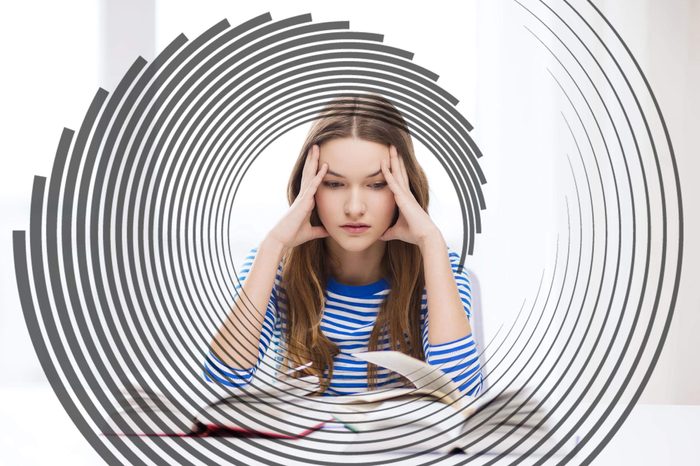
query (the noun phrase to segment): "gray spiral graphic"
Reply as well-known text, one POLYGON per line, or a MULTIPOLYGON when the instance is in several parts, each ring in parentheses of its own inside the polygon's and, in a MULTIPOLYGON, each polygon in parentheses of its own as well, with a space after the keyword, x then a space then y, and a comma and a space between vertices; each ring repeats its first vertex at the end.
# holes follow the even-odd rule
MULTIPOLYGON (((77 133, 65 128, 59 143, 51 176, 34 179, 29 230, 13 232, 16 274, 25 320, 44 371, 66 411, 88 441, 109 464, 318 464, 363 463, 457 464, 507 462, 590 462, 623 423, 645 386, 666 340, 679 286, 683 245, 683 213, 675 156, 661 110, 641 69, 618 33, 592 3, 517 1, 534 48, 551 55, 556 65, 545 71, 551 84, 569 104, 560 110, 574 153, 562 155, 569 165, 570 180, 560 199, 568 221, 560 233, 551 269, 543 271, 536 295, 504 333, 485 343, 490 394, 518 389, 505 414, 529 418, 522 408, 532 398, 545 410, 546 435, 526 451, 506 457, 528 438, 512 435, 518 424, 476 453, 467 455, 423 456, 447 443, 422 427, 401 440, 415 452, 398 452, 385 440, 354 442, 339 433, 330 443, 352 445, 352 450, 334 454, 322 440, 299 446, 292 442, 218 437, 200 441, 171 438, 102 435, 110 414, 121 409, 118 391, 136 385, 174 395, 174 411, 191 412, 217 393, 200 377, 207 342, 232 307, 237 274, 230 246, 237 239, 230 216, 240 184, 257 157, 279 136, 310 121, 333 98, 373 93, 384 95, 404 115, 412 135, 441 162, 459 197, 464 249, 459 266, 473 250, 485 203, 481 187, 486 181, 477 160, 482 155, 470 134, 473 126, 456 110, 457 100, 436 84, 437 75, 413 63, 409 52, 383 45, 381 35, 349 31, 348 22, 313 23, 309 14, 275 21, 267 13, 233 28, 224 20, 191 41, 181 34, 149 64, 139 56, 112 93, 99 88, 77 133), (573 450, 562 455, 559 450, 574 435, 580 439, 573 450), (500 444, 507 453, 489 453, 500 444)), ((169 422, 185 426, 183 418, 150 417, 134 412, 114 420, 121 429, 163 430, 169 422)), ((467 444, 479 442, 469 434, 481 426, 473 425, 463 435, 467 444)), ((165 412, 172 409, 157 398, 151 401, 165 412)), ((321 412, 309 412, 309 419, 320 419, 321 412)))

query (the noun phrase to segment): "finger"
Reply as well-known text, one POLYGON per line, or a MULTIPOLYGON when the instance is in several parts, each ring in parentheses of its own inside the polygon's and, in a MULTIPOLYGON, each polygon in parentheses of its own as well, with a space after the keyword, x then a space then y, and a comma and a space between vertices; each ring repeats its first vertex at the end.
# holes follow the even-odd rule
POLYGON ((307 152, 307 154, 302 172, 302 178, 301 182, 300 189, 303 190, 316 173, 318 162, 318 145, 312 145, 307 152))
POLYGON ((392 173, 402 187, 407 187, 404 184, 404 180, 403 175, 401 171, 400 163, 397 150, 396 150, 395 146, 391 145, 390 148, 390 155, 391 169, 392 173))
POLYGON ((307 190, 310 195, 314 195, 316 192, 318 187, 322 181, 328 169, 328 163, 323 163, 321 168, 318 172, 313 178, 310 182, 307 190))
POLYGON ((391 172, 389 164, 389 160, 383 159, 380 165, 383 173, 388 185, 392 191, 395 195, 400 193, 401 187, 394 175, 391 172))
POLYGON ((401 169, 402 176, 407 190, 410 190, 410 185, 405 164, 405 160, 399 156, 399 160, 401 169))
POLYGON ((326 172, 327 168, 327 164, 324 163, 321 169, 318 174, 308 181, 306 186, 300 192, 295 202, 297 201, 304 204, 304 209, 308 209, 309 214, 315 203, 315 196, 317 189, 323 178, 326 172))

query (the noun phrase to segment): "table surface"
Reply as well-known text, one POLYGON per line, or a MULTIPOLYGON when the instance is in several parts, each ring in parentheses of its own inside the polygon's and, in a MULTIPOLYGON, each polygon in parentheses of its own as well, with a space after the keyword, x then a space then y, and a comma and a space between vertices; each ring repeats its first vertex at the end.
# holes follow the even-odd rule
MULTIPOLYGON (((17 465, 36 465, 55 464, 56 452, 60 452, 62 463, 78 466, 106 464, 84 439, 65 412, 49 386, 40 385, 28 387, 0 387, 0 464, 17 465), (50 431, 52 435, 46 435, 45 431, 50 431)), ((647 465, 667 464, 682 465, 700 465, 700 405, 651 405, 639 404, 633 409, 628 419, 608 445, 592 464, 597 465, 615 465, 624 464, 647 465)))

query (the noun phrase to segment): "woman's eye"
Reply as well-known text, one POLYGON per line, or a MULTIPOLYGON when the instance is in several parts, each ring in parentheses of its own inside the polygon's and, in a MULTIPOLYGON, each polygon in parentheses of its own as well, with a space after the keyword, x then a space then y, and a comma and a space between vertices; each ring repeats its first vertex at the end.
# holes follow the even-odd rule
MULTIPOLYGON (((342 187, 343 185, 342 183, 330 181, 327 181, 322 184, 327 187, 331 189, 334 189, 342 187)), ((378 183, 373 183, 369 185, 372 189, 380 189, 384 188, 387 184, 386 182, 376 182, 378 183)))

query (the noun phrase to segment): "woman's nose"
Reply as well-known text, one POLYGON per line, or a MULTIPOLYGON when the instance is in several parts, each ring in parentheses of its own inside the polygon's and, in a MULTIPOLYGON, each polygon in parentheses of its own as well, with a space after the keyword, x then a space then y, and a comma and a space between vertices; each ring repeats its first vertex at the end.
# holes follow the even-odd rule
POLYGON ((345 209, 345 213, 349 215, 358 215, 362 214, 366 211, 366 207, 359 190, 353 189, 350 194, 348 199, 346 200, 345 209))

